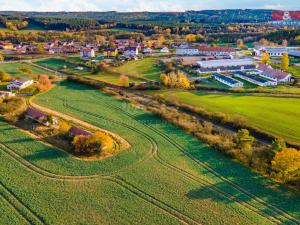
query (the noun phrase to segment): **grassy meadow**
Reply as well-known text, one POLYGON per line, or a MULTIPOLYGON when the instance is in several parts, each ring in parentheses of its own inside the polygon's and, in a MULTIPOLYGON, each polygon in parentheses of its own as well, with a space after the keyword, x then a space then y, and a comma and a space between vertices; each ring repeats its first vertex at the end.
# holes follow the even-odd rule
POLYGON ((3 63, 5 64, 0 64, 0 71, 8 72, 7 73, 11 75, 9 76, 16 77, 14 76, 25 77, 35 77, 39 75, 44 74, 51 75, 52 73, 48 71, 26 63, 3 63), (22 67, 22 66, 26 67, 32 71, 32 74, 29 74, 21 72, 18 68, 22 67))
MULTIPOLYGON (((94 75, 91 75, 87 76, 88 78, 100 81, 111 84, 116 85, 121 85, 120 82, 120 75, 111 73, 104 72, 100 72, 94 75)), ((137 84, 144 80, 137 79, 139 78, 129 77, 129 82, 135 82, 137 84)))
POLYGON ((166 91, 161 94, 167 98, 169 97, 176 98, 178 101, 198 107, 204 108, 210 111, 217 112, 223 112, 232 115, 240 115, 247 119, 248 123, 258 128, 276 135, 292 142, 300 144, 300 122, 299 118, 300 114, 300 100, 297 98, 291 98, 269 97, 244 95, 240 94, 212 94, 197 92, 173 91, 166 91))
POLYGON ((156 59, 152 57, 148 57, 150 58, 145 58, 141 60, 133 61, 131 61, 115 69, 116 72, 121 74, 133 76, 137 78, 143 78, 149 80, 158 80, 160 79, 160 75, 162 71, 157 65, 157 59, 156 59))
MULTIPOLYGON (((39 65, 56 71, 60 71, 65 72, 70 74, 74 74, 85 75, 90 73, 90 69, 88 67, 79 65, 84 69, 82 70, 77 69, 78 65, 74 63, 69 62, 63 59, 55 58, 51 58, 47 59, 41 60, 34 62, 39 65)), ((72 59, 70 60, 76 62, 77 62, 76 58, 72 59)))
POLYGON ((68 154, 45 145, 31 138, 16 128, 1 121, 0 126, 0 165, 1 183, 28 208, 20 206, 29 221, 34 221, 33 224, 65 224, 65 220, 70 224, 238 224, 270 224, 275 221, 291 222, 300 216, 299 211, 300 203, 299 196, 290 192, 233 161, 188 134, 151 114, 133 107, 108 95, 81 85, 69 83, 64 83, 38 98, 34 101, 50 108, 81 119, 90 123, 118 134, 124 138, 131 144, 130 148, 111 158, 101 161, 82 161, 74 158, 68 154), (290 215, 291 220, 279 209, 284 210, 290 215))

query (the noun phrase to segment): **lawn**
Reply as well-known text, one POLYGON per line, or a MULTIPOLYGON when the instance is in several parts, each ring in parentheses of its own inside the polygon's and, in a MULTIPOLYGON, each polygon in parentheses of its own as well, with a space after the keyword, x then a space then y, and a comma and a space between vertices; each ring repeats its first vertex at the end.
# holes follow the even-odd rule
POLYGON ((157 59, 151 57, 149 58, 145 58, 141 60, 133 61, 131 61, 115 69, 116 72, 122 74, 133 76, 139 78, 143 78, 149 80, 159 80, 160 78, 160 74, 164 71, 158 67, 157 63, 157 59))
MULTIPOLYGON (((65 82, 39 97, 34 102, 75 117, 120 135, 131 144, 130 148, 111 158, 101 161, 80 161, 63 152, 59 151, 33 139, 14 127, 0 120, 0 174, 2 183, 13 195, 7 196, 12 199, 16 198, 21 202, 20 209, 33 224, 69 224, 209 224, 271 224, 271 220, 275 219, 287 224, 291 221, 279 209, 285 210, 292 217, 299 218, 300 198, 296 193, 290 192, 233 161, 188 134, 151 114, 101 92, 82 85, 65 82)), ((19 223, 7 219, 3 221, 10 224, 19 223)), ((5 206, 0 205, 0 209, 8 212, 5 206)))
POLYGON ((200 82, 202 83, 197 84, 196 86, 201 88, 202 87, 211 88, 215 88, 220 89, 218 88, 225 89, 230 89, 230 87, 212 78, 206 78, 208 79, 204 79, 200 82))
POLYGON ((31 65, 26 63, 3 63, 5 64, 0 64, 0 71, 3 71, 9 73, 11 77, 17 76, 24 77, 35 77, 39 75, 44 74, 51 75, 52 73, 48 71, 31 65), (23 66, 24 66, 32 70, 32 74, 25 74, 17 69, 23 66))
MULTIPOLYGON (((88 78, 105 82, 106 83, 117 85, 120 85, 120 75, 114 74, 103 72, 99 72, 99 73, 95 75, 91 75, 87 76, 88 78)), ((141 82, 142 80, 133 77, 129 77, 129 82, 135 82, 135 84, 137 84, 141 82)))
MULTIPOLYGON (((54 58, 48 58, 50 59, 46 59, 34 62, 37 64, 56 71, 62 71, 70 74, 74 74, 85 75, 90 73, 90 69, 88 67, 80 65, 83 69, 84 70, 79 70, 77 69, 78 65, 77 64, 66 61, 64 59, 54 58)), ((74 62, 78 62, 78 59, 74 58, 73 60, 74 62)))
POLYGON ((292 75, 298 78, 300 78, 300 66, 295 66, 297 65, 293 66, 290 66, 288 70, 292 75))
POLYGON ((246 118, 251 125, 278 136, 282 137, 286 140, 300 144, 300 99, 296 98, 263 97, 259 96, 249 96, 237 94, 208 94, 197 92, 173 91, 167 91, 162 94, 168 96, 172 95, 177 97, 179 101, 198 107, 204 108, 214 112, 223 112, 232 115, 240 115, 246 118))

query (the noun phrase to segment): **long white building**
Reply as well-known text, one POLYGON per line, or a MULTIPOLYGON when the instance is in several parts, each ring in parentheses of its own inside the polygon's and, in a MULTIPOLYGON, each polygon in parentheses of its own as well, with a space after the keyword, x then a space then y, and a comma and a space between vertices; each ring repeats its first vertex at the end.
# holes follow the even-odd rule
POLYGON ((202 68, 214 68, 221 67, 238 66, 244 66, 253 65, 254 61, 251 59, 222 59, 220 60, 214 60, 202 61, 198 61, 198 65, 202 68))
POLYGON ((300 47, 294 47, 276 46, 255 46, 253 50, 255 55, 258 56, 263 56, 264 54, 268 54, 272 57, 278 56, 276 57, 284 56, 282 55, 289 52, 289 51, 298 49, 300 47))

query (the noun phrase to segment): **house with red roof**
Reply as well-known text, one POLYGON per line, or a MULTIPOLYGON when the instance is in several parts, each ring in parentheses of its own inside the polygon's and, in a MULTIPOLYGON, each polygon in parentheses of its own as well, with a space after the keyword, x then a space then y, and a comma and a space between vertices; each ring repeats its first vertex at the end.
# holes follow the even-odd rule
POLYGON ((49 126, 50 124, 48 120, 48 115, 38 110, 33 108, 29 108, 26 113, 25 116, 28 119, 30 119, 42 124, 46 126, 49 126))
POLYGON ((69 131, 69 135, 72 139, 73 138, 76 136, 91 136, 92 134, 92 133, 83 129, 78 127, 72 126, 69 131))
POLYGON ((259 64, 257 68, 257 69, 260 73, 260 76, 271 80, 276 81, 279 83, 291 82, 292 76, 290 73, 285 72, 281 70, 272 68, 272 66, 265 64, 259 64))

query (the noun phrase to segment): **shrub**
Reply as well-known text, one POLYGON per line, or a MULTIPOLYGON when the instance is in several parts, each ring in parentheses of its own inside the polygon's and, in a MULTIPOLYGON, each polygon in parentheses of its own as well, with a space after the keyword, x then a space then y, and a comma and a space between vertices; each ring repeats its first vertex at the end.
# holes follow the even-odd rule
POLYGON ((52 85, 51 81, 49 80, 49 76, 47 75, 40 75, 39 77, 39 81, 38 86, 37 86, 39 91, 42 92, 46 91, 50 89, 51 89, 52 85))
POLYGON ((294 181, 300 178, 300 151, 297 150, 292 148, 287 148, 279 152, 277 152, 272 162, 272 168, 276 177, 281 180, 285 182, 294 181))
POLYGON ((90 136, 85 136, 81 135, 75 136, 72 143, 73 143, 74 149, 74 153, 82 155, 89 155, 87 156, 96 155, 100 155, 98 154, 104 155, 113 153, 113 149, 114 143, 112 138, 108 135, 102 132, 96 132, 94 135, 90 136))
POLYGON ((67 122, 63 120, 60 120, 59 123, 59 131, 60 135, 65 136, 67 135, 70 129, 70 124, 67 122))
POLYGON ((3 71, 0 71, 0 81, 4 82, 8 82, 11 81, 11 78, 9 74, 3 71))

